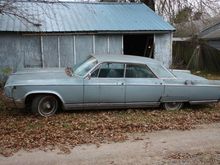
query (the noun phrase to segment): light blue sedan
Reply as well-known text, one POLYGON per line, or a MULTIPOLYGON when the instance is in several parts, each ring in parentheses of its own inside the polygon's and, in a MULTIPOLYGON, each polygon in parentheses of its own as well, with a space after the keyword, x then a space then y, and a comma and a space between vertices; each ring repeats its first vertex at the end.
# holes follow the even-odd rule
POLYGON ((181 108, 184 103, 196 104, 218 102, 220 98, 220 81, 215 80, 211 81, 201 77, 193 75, 188 71, 172 70, 167 69, 155 60, 143 57, 124 55, 92 55, 82 63, 71 68, 61 69, 56 68, 44 69, 29 69, 17 72, 11 75, 7 81, 4 90, 6 96, 12 99, 18 108, 23 108, 30 106, 33 113, 42 116, 51 116, 61 107, 65 110, 79 109, 128 108, 134 108, 158 106, 163 105, 166 110, 177 110, 181 108))

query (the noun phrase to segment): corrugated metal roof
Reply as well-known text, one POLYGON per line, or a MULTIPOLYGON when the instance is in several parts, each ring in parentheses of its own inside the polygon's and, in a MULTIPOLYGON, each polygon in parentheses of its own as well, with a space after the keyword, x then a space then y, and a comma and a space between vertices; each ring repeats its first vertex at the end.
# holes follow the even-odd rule
POLYGON ((205 39, 220 39, 220 29, 217 29, 217 30, 210 32, 202 36, 200 36, 200 38, 205 39))
POLYGON ((23 20, 19 19, 16 16, 0 15, 0 31, 27 32, 115 32, 152 31, 171 31, 176 30, 170 24, 166 22, 159 16, 155 13, 148 7, 141 3, 78 3, 74 2, 62 3, 55 3, 51 4, 32 2, 18 2, 15 4, 21 7, 30 14, 29 17, 34 17, 30 20, 40 21, 41 26, 36 26, 23 20))
POLYGON ((218 20, 218 23, 214 24, 215 25, 210 26, 202 31, 201 32, 200 31, 199 38, 208 39, 219 39, 220 37, 220 23, 218 20))

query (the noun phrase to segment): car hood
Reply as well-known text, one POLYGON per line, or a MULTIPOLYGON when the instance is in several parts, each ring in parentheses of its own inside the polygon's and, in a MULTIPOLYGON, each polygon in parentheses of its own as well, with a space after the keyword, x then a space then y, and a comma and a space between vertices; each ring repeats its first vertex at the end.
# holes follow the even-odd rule
POLYGON ((5 85, 6 86, 25 85, 55 85, 73 83, 73 80, 78 78, 80 78, 75 76, 71 77, 66 74, 64 68, 51 68, 47 69, 26 69, 18 71, 10 75, 5 85))

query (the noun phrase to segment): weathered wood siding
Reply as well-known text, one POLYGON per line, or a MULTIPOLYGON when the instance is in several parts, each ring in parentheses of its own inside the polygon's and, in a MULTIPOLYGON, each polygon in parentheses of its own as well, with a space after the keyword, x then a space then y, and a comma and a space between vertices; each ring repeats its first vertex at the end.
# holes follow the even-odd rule
POLYGON ((5 34, 1 33, 0 36, 0 71, 4 68, 10 68, 14 71, 24 68, 35 67, 62 67, 71 66, 84 60, 91 54, 107 54, 111 53, 122 54, 122 35, 66 35, 61 36, 51 35, 38 36, 34 35, 24 35, 13 33, 9 33, 5 34))
MULTIPOLYGON (((0 33, 0 79, 4 68, 9 68, 13 71, 19 70, 23 68, 38 67, 61 67, 72 66, 77 63, 79 63, 86 59, 90 54, 123 54, 123 35, 41 35, 22 35, 19 33, 0 33)), ((155 34, 154 43, 155 41, 155 59, 161 62, 166 66, 170 66, 172 59, 172 33, 166 34, 155 34)))
POLYGON ((154 58, 162 63, 164 66, 169 67, 172 63, 172 33, 169 33, 165 34, 155 34, 154 37, 154 43, 155 47, 154 54, 154 58))

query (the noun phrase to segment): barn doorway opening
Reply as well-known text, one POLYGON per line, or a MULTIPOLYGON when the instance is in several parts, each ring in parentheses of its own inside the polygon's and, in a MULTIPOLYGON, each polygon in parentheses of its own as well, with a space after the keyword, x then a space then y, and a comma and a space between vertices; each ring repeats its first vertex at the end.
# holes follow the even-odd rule
POLYGON ((154 58, 154 35, 152 34, 138 34, 132 35, 134 34, 128 34, 130 35, 125 35, 123 36, 124 50, 124 54, 133 55, 142 56, 152 58, 154 58))

